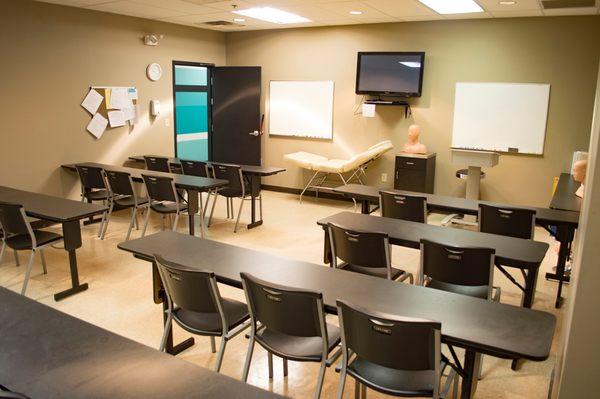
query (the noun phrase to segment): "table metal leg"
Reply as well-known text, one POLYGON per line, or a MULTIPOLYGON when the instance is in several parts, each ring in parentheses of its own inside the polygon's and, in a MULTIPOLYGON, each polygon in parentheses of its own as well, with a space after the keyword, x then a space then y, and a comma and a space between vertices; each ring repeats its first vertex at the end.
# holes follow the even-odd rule
POLYGON ((564 275, 567 261, 569 256, 572 242, 574 238, 574 233, 575 229, 571 227, 558 225, 556 237, 560 244, 557 264, 556 273, 546 273, 545 278, 558 281, 557 295, 555 303, 555 308, 560 308, 563 302, 562 291, 563 283, 571 281, 569 277, 564 275))
MULTIPOLYGON (((189 226, 189 234, 193 236, 195 235, 195 215, 199 210, 199 197, 200 193, 195 190, 187 189, 188 197, 188 204, 189 226)), ((201 235, 204 239, 203 225, 201 223, 201 235)))
POLYGON ((55 301, 59 301, 65 298, 88 289, 88 284, 86 283, 80 284, 79 279, 76 253, 76 249, 81 247, 81 229, 79 220, 64 222, 62 225, 65 250, 67 250, 69 255, 70 271, 71 275, 72 287, 64 291, 58 293, 54 295, 55 301))
POLYGON ((258 221, 256 218, 256 201, 260 194, 261 186, 260 188, 261 180, 260 176, 254 175, 249 175, 248 177, 250 181, 251 199, 251 223, 247 225, 247 228, 250 229, 257 227, 263 224, 262 215, 258 221))
POLYGON ((477 387, 479 365, 481 361, 481 354, 471 350, 466 350, 465 355, 463 367, 464 375, 462 379, 460 399, 468 399, 473 398, 477 387))
POLYGON ((364 214, 370 214, 370 204, 369 200, 362 200, 361 203, 361 213, 364 214))

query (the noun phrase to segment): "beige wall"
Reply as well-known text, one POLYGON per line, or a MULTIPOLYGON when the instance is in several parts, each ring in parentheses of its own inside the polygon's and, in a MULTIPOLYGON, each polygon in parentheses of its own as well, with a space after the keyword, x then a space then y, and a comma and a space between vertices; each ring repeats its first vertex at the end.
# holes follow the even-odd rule
MULTIPOLYGON (((588 143, 600 48, 600 17, 536 18, 401 23, 235 33, 227 35, 227 65, 258 65, 263 67, 263 98, 268 101, 268 84, 270 80, 335 80, 334 138, 331 142, 263 136, 263 155, 266 165, 287 165, 288 173, 266 179, 266 183, 290 187, 300 187, 307 176, 283 160, 283 154, 303 150, 334 157, 345 158, 383 139, 392 139, 398 151, 404 141, 408 124, 417 123, 423 126, 422 141, 437 154, 435 191, 441 194, 464 195, 464 183, 453 176, 458 166, 450 163, 450 150, 455 82, 462 81, 539 82, 552 84, 547 134, 544 156, 502 156, 498 167, 486 170, 488 178, 482 183, 482 196, 487 199, 523 204, 547 206, 551 196, 552 178, 569 168, 573 151, 587 149, 588 143), (423 96, 413 101, 413 117, 405 120, 402 109, 394 107, 378 107, 376 119, 352 115, 361 99, 354 92, 357 51, 427 51, 423 96)), ((392 184, 394 154, 390 152, 368 171, 370 183, 386 186, 379 181, 381 172, 388 172, 388 187, 392 184)))
POLYGON ((598 157, 600 153, 600 75, 599 73, 594 119, 593 123, 585 193, 580 220, 578 244, 575 250, 575 259, 572 278, 573 282, 568 297, 568 306, 563 328, 566 333, 564 337, 564 348, 557 367, 557 383, 553 392, 553 397, 587 399, 597 398, 600 378, 600 367, 598 367, 598 354, 600 354, 600 314, 599 310, 600 300, 600 292, 597 285, 600 280, 600 269, 597 262, 600 257, 600 248, 598 244, 600 235, 600 176, 600 163, 598 157))
POLYGON ((225 61, 225 35, 221 33, 134 18, 22 0, 1 0, 0 8, 0 184, 58 195, 73 194, 73 189, 77 190, 74 175, 61 171, 59 166, 64 163, 86 161, 99 161, 120 164, 131 154, 173 153, 172 101, 172 60, 211 62, 222 65, 225 61), (139 92, 142 115, 140 123, 130 132, 125 128, 109 129, 99 141, 84 130, 91 117, 80 105, 90 85, 123 86, 136 86, 139 92), (163 78, 157 82, 150 82, 145 75, 146 65, 157 61, 163 68, 163 78), (144 46, 140 37, 153 32, 166 35, 158 47, 144 46), (148 113, 150 99, 159 99, 162 104, 162 115, 156 120, 151 122, 148 113), (165 127, 165 118, 171 119, 171 127, 165 127))

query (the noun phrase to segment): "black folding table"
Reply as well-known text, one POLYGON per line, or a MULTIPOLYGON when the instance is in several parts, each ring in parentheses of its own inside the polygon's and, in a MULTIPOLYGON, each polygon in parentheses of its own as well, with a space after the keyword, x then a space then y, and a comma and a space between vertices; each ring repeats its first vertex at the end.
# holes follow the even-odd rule
POLYGON ((103 213, 107 210, 106 206, 86 203, 7 187, 0 186, 0 201, 22 204, 27 215, 39 219, 61 224, 64 241, 64 247, 69 255, 70 270, 72 287, 53 296, 58 301, 76 293, 86 290, 89 287, 87 283, 80 284, 79 280, 76 251, 82 244, 80 220, 103 213))

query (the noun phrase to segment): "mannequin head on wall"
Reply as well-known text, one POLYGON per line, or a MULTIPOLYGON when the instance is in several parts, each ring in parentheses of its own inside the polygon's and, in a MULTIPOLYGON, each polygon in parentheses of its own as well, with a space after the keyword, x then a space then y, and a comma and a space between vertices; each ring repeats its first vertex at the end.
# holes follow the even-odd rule
POLYGON ((576 162, 573 166, 573 179, 577 182, 581 183, 579 188, 575 194, 580 197, 583 197, 584 191, 584 185, 586 176, 588 160, 581 160, 576 162))
POLYGON ((417 154, 426 154, 427 150, 425 145, 420 143, 419 140, 421 129, 419 125, 414 124, 409 126, 408 131, 408 141, 404 145, 403 152, 417 154))

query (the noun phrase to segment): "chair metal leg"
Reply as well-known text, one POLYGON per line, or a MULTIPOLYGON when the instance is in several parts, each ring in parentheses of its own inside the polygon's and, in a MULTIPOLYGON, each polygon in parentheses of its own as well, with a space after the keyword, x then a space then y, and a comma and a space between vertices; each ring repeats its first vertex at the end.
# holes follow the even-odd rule
POLYGON ((2 240, 2 246, 0 250, 0 265, 2 262, 6 246, 6 244, 4 240, 2 240))
POLYGON ((219 352, 217 358, 215 369, 216 372, 219 372, 221 367, 226 347, 227 341, 223 336, 221 339, 221 343, 219 352))
POLYGON ((103 240, 105 236, 110 218, 111 218, 114 207, 114 203, 112 201, 111 204, 109 208, 108 214, 106 214, 106 218, 104 219, 104 223, 101 224, 100 232, 99 233, 99 237, 103 240))
POLYGON ((139 224, 137 212, 139 208, 135 208, 134 206, 135 211, 134 213, 135 217, 134 215, 135 226, 136 230, 139 230, 139 224))
POLYGON ((159 350, 163 352, 165 351, 165 349, 169 334, 171 330, 171 326, 173 317, 171 313, 169 312, 166 322, 165 322, 163 334, 160 345, 159 350))
POLYGON ((218 193, 215 193, 215 198, 214 198, 212 206, 211 211, 208 222, 208 227, 210 227, 212 220, 215 208, 216 202, 218 197, 218 193))
POLYGON ((210 337, 211 347, 211 351, 212 353, 216 353, 216 348, 215 337, 213 336, 210 337))
POLYGON ((249 371, 250 366, 254 348, 255 340, 253 336, 251 336, 249 341, 247 354, 243 371, 242 382, 246 382, 248 377, 249 371))
POLYGON ((226 197, 226 206, 227 218, 228 220, 231 216, 230 207, 230 198, 226 197))
POLYGON ((459 398, 458 393, 459 373, 454 373, 453 390, 453 394, 452 398, 454 399, 458 399, 459 398))
MULTIPOLYGON (((234 229, 234 233, 238 232, 237 231, 238 226, 240 218, 244 203, 244 198, 240 198, 241 201, 237 217, 234 229)), ((233 198, 232 200, 232 207, 233 205, 233 198)))
POLYGON ((134 224, 137 225, 137 207, 134 206, 132 209, 132 214, 128 230, 126 237, 126 241, 127 241, 131 238, 130 237, 134 224))
POLYGON ((41 249, 39 250, 44 274, 47 274, 47 267, 46 262, 44 249, 41 249))
POLYGON ((144 237, 148 226, 150 215, 150 208, 147 209, 147 214, 146 214, 144 226, 142 232, 141 237, 144 237))
POLYGON ((355 383, 354 398, 356 399, 360 399, 361 390, 360 388, 360 384, 357 379, 356 381, 355 379, 355 383))
POLYGON ((366 385, 362 384, 361 385, 361 399, 367 399, 367 392, 366 385))
POLYGON ((14 259, 15 257, 16 266, 20 266, 20 262, 18 252, 17 250, 13 249, 14 259))
POLYGON ((283 373, 284 377, 288 376, 288 361, 287 359, 283 359, 283 373))
POLYGON ((173 223, 172 228, 173 231, 177 231, 177 227, 179 218, 179 213, 176 213, 174 219, 173 223))
POLYGON ((302 203, 302 198, 307 189, 311 187, 311 184, 313 181, 317 176, 319 172, 317 171, 309 180, 308 182, 302 191, 299 197, 299 202, 302 203))
POLYGON ((22 287, 21 294, 21 295, 25 295, 25 294, 29 280, 33 265, 33 263, 35 255, 35 251, 32 250, 31 253, 28 264, 25 276, 25 279, 22 287))
POLYGON ((338 389, 336 397, 336 399, 342 399, 346 380, 346 377, 347 373, 345 367, 344 369, 343 367, 340 373, 340 379, 338 385, 338 389))
POLYGON ((323 384, 325 375, 327 361, 324 358, 321 363, 321 365, 317 382, 317 384, 314 396, 315 399, 319 399, 321 394, 323 384))
POLYGON ((263 193, 259 194, 259 208, 260 220, 264 219, 263 218, 263 207, 262 198, 262 194, 263 193))
POLYGON ((270 352, 268 352, 268 365, 269 379, 273 379, 273 354, 270 352))
POLYGON ((161 214, 161 231, 164 231, 165 229, 165 219, 166 215, 165 214, 161 214))

